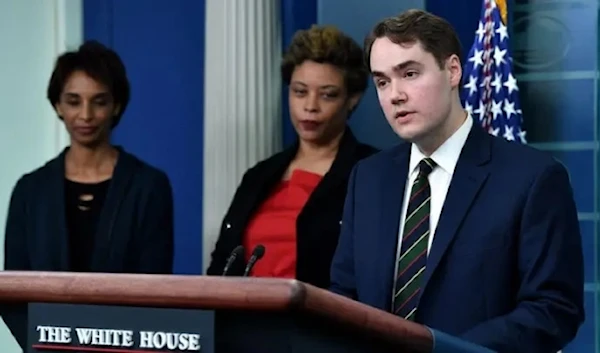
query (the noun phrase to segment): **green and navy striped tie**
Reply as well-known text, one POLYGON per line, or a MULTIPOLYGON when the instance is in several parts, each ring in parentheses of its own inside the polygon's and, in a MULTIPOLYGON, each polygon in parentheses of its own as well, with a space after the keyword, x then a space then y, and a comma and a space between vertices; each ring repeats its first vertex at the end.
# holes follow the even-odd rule
POLYGON ((398 315, 408 320, 414 320, 415 315, 421 291, 421 284, 427 261, 428 242, 430 231, 430 205, 431 193, 428 176, 437 165, 431 158, 425 158, 419 162, 419 173, 412 187, 404 224, 402 241, 396 281, 394 290, 393 311, 398 315))

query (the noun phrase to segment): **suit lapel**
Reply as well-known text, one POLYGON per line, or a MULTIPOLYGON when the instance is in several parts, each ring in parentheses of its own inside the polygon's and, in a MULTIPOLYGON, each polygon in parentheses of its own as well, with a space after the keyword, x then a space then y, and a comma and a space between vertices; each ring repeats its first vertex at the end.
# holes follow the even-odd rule
MULTIPOLYGON (((391 305, 393 286, 394 271, 396 263, 400 219, 404 198, 405 186, 408 175, 409 160, 410 154, 410 144, 406 143, 398 147, 399 150, 392 162, 386 165, 379 188, 379 195, 382 207, 379 227, 379 231, 373 234, 377 242, 377 248, 375 253, 377 257, 375 269, 380 278, 375 282, 382 286, 375 292, 383 294, 382 301, 383 299, 382 308, 389 310, 391 305)), ((372 229, 377 229, 375 224, 372 229)))
MULTIPOLYGON (((128 236, 132 233, 126 231, 115 235, 115 225, 117 216, 121 209, 121 205, 126 197, 136 168, 136 161, 134 157, 130 155, 121 148, 118 147, 119 151, 119 155, 106 197, 99 216, 94 244, 94 256, 92 260, 92 269, 95 271, 108 271, 107 266, 112 263, 120 263, 113 258, 118 256, 114 253, 115 249, 126 249, 125 244, 129 242, 128 236)), ((127 217, 133 217, 133 214, 127 217)))
POLYGON ((478 126, 473 126, 471 131, 459 158, 449 188, 435 233, 433 242, 429 254, 422 287, 424 290, 449 246, 456 235, 458 230, 473 204, 480 190, 488 177, 489 172, 485 165, 490 160, 491 138, 478 126))

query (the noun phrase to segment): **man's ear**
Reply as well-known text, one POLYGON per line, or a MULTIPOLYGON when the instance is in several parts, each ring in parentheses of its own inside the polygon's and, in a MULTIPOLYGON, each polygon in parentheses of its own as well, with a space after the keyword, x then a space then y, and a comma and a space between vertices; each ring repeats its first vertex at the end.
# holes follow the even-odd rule
POLYGON ((460 85, 462 76, 462 68, 461 63, 459 58, 456 54, 452 54, 446 61, 446 69, 448 73, 450 83, 452 88, 456 88, 460 85))

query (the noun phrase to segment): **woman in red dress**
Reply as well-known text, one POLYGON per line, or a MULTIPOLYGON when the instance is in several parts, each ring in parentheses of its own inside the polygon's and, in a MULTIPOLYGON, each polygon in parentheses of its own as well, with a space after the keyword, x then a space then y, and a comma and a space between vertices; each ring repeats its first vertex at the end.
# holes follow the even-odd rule
POLYGON ((338 240, 348 178, 355 163, 376 152, 375 148, 358 142, 347 125, 347 121, 359 102, 367 86, 368 73, 363 64, 362 50, 355 41, 334 27, 328 26, 314 26, 310 29, 297 32, 283 58, 281 69, 283 80, 289 87, 289 103, 291 120, 298 138, 294 145, 259 163, 245 173, 222 224, 220 233, 207 273, 211 275, 222 275, 231 252, 241 244, 245 250, 228 268, 227 275, 242 275, 253 250, 258 244, 265 247, 264 255, 250 271, 250 276, 293 278, 321 287, 328 287, 330 265, 338 240))

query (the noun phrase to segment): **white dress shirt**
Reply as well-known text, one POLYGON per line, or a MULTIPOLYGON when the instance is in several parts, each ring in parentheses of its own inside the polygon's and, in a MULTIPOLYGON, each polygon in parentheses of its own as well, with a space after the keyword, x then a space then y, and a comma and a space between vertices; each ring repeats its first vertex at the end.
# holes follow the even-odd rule
MULTIPOLYGON (((429 175, 428 179, 430 186, 431 193, 430 208, 430 233, 428 241, 428 254, 434 238, 437 225, 457 162, 463 147, 466 141, 473 124, 473 118, 469 115, 465 121, 458 130, 441 145, 430 157, 437 165, 429 175)), ((396 261, 394 275, 396 278, 398 271, 398 260, 400 256, 404 224, 412 187, 419 172, 419 163, 422 159, 427 158, 418 148, 414 143, 411 147, 409 166, 409 174, 406 183, 403 204, 400 221, 396 261)))

